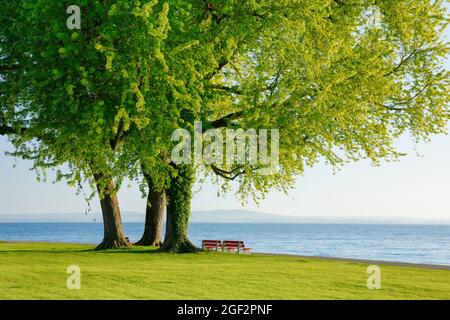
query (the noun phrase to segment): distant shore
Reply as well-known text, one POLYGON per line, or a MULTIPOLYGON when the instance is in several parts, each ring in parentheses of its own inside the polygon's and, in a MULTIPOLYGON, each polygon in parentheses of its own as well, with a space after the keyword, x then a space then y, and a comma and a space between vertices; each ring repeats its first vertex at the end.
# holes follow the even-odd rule
MULTIPOLYGON (((296 216, 246 210, 231 210, 193 211, 191 217, 191 223, 259 223, 282 224, 286 223, 313 224, 389 224, 412 225, 450 225, 450 218, 418 218, 396 217, 357 217, 345 216, 341 217, 323 216, 296 216)), ((16 214, 4 212, 0 214, 0 223, 102 223, 102 216, 100 212, 90 212, 86 214, 85 212, 59 213, 16 213, 16 214)), ((130 212, 126 211, 122 213, 122 221, 125 223, 143 223, 145 220, 145 212, 130 212)))

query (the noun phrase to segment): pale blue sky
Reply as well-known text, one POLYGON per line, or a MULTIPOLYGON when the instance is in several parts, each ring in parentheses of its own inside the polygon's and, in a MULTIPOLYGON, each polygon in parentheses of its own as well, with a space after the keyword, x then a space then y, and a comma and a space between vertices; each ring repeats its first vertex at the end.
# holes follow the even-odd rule
MULTIPOLYGON (((363 161, 355 164, 350 164, 334 175, 330 168, 320 165, 307 171, 304 177, 299 177, 295 187, 288 195, 272 192, 260 206, 250 202, 243 207, 231 194, 225 198, 218 198, 216 189, 208 184, 193 198, 192 210, 246 209, 280 214, 310 217, 362 217, 450 218, 450 136, 435 136, 431 143, 418 146, 417 150, 421 156, 417 156, 413 146, 408 139, 402 139, 398 144, 402 151, 408 152, 408 156, 396 163, 384 163, 378 167, 373 167, 367 162, 363 161)), ((53 184, 49 182, 37 183, 34 172, 29 170, 30 162, 5 157, 4 152, 12 148, 5 137, 0 137, 0 214, 84 212, 86 205, 82 196, 75 196, 75 190, 63 183, 53 184), (16 161, 17 167, 12 167, 16 161)), ((119 195, 120 204, 123 211, 143 212, 145 203, 136 187, 128 188, 125 185, 119 195)), ((93 201, 93 211, 100 211, 98 201, 93 201)))

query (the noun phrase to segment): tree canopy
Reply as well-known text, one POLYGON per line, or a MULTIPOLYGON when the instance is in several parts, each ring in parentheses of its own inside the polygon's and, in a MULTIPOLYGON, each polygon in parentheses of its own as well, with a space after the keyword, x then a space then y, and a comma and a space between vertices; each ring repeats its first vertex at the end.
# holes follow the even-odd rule
POLYGON ((0 73, 1 133, 14 133, 15 154, 34 160, 37 168, 69 163, 71 171, 60 175, 75 183, 87 178, 99 184, 103 176, 107 186, 113 176, 119 185, 124 176, 137 177, 142 169, 160 189, 168 187, 177 170, 169 159, 175 143, 169 139, 175 129, 184 128, 194 132, 194 121, 201 121, 205 129, 280 129, 279 162, 272 174, 262 174, 258 165, 229 163, 205 164, 200 174, 218 176, 218 182, 237 181, 241 198, 263 194, 274 188, 285 189, 308 167, 323 159, 333 166, 367 157, 375 162, 400 156, 394 145, 395 139, 406 133, 419 140, 445 132, 449 117, 448 73, 443 69, 443 60, 448 52, 448 45, 441 37, 447 23, 442 1, 420 0, 226 0, 222 1, 144 0, 14 1, 1 0, 0 31, 0 73), (81 30, 69 30, 66 25, 68 5, 78 5, 81 10, 81 30), (91 174, 98 172, 104 174, 92 180, 91 174))

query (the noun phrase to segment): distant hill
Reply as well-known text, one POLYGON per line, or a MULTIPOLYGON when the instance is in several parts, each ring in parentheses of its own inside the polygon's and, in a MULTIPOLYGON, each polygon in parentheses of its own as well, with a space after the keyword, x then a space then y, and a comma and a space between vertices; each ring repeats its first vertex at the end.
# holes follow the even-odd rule
MULTIPOLYGON (((272 214, 241 210, 219 210, 217 211, 208 211, 194 212, 192 213, 191 222, 196 223, 259 223, 292 222, 297 219, 293 218, 272 214)), ((43 214, 38 213, 34 214, 0 214, 0 223, 13 222, 27 222, 31 223, 46 222, 62 222, 69 223, 92 222, 101 222, 102 220, 101 213, 88 213, 87 215, 84 213, 59 213, 43 214)), ((130 212, 125 212, 122 214, 124 222, 144 222, 145 218, 144 213, 130 212)))
MULTIPOLYGON (((374 224, 441 224, 450 225, 450 219, 416 219, 398 218, 394 217, 390 218, 365 218, 345 217, 341 218, 331 217, 303 217, 282 215, 243 210, 213 210, 211 211, 193 211, 191 219, 191 223, 334 223, 363 224, 367 223, 374 224)), ((0 223, 94 223, 92 222, 102 223, 101 213, 63 213, 52 213, 48 214, 34 213, 28 214, 0 214, 0 223)), ((124 222, 131 223, 143 223, 145 219, 144 213, 130 212, 124 212, 122 217, 124 222)))
POLYGON ((382 218, 384 217, 369 217, 365 218, 353 217, 311 217, 291 216, 243 210, 217 210, 215 211, 198 211, 192 213, 191 222, 196 223, 282 223, 334 223, 357 224, 441 224, 450 224, 450 219, 423 219, 396 217, 382 218))
POLYGON ((22 214, 0 214, 0 223, 69 223, 92 222, 101 222, 102 218, 100 213, 88 213, 87 215, 84 213, 33 213, 22 214))
POLYGON ((216 210, 214 211, 194 211, 191 216, 191 222, 196 223, 196 222, 209 223, 277 223, 284 223, 300 221, 298 217, 293 217, 274 214, 264 213, 252 211, 240 210, 216 210))

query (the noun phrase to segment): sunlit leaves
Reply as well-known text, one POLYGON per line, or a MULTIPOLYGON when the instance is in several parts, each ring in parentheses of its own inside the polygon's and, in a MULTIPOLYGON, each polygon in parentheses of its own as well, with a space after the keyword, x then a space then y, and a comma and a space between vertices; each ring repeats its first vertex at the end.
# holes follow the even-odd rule
MULTIPOLYGON (((35 158, 38 165, 71 162, 72 179, 80 179, 80 172, 89 172, 88 162, 95 162, 100 169, 113 172, 119 180, 125 175, 136 177, 141 163, 160 185, 165 184, 171 172, 167 157, 173 146, 170 141, 172 131, 181 127, 191 130, 195 120, 202 120, 206 129, 215 120, 237 112, 239 116, 226 125, 231 128, 280 129, 280 164, 275 175, 261 175, 248 166, 244 168, 245 173, 237 180, 241 197, 263 193, 273 188, 285 189, 310 166, 321 160, 335 167, 362 158, 370 158, 375 164, 381 159, 396 159, 400 154, 393 146, 396 138, 403 134, 411 134, 417 139, 428 139, 432 134, 445 132, 449 116, 448 73, 442 70, 442 62, 448 52, 448 45, 440 39, 446 23, 441 1, 393 0, 367 1, 308 0, 140 1, 78 1, 82 14, 82 27, 80 31, 67 30, 65 23, 67 1, 17 1, 14 7, 6 0, 1 1, 6 13, 2 15, 0 59, 21 64, 21 71, 2 75, 0 87, 2 107, 10 122, 27 124, 33 134, 49 137, 40 144, 27 145, 28 139, 17 139, 18 154, 35 158)), ((212 173, 207 166, 199 176, 212 173)))

